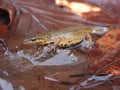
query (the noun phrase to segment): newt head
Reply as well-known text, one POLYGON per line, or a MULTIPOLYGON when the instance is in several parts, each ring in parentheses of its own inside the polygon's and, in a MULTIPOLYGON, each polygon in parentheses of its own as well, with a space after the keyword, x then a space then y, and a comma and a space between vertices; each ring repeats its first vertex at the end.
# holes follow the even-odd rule
POLYGON ((105 27, 94 27, 92 33, 97 35, 101 35, 100 36, 105 34, 105 33, 109 31, 109 28, 105 27))
POLYGON ((23 44, 35 44, 37 40, 37 38, 33 37, 31 38, 25 39, 23 42, 23 44))
POLYGON ((46 39, 43 35, 43 37, 41 36, 34 36, 29 38, 28 38, 23 41, 23 44, 26 45, 38 44, 43 45, 47 44, 47 39, 46 41, 47 37, 46 39))

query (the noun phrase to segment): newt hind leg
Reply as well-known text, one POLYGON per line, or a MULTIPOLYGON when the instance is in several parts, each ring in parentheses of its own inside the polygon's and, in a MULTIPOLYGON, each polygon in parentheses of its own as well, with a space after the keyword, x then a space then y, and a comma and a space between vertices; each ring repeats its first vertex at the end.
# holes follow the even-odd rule
POLYGON ((86 42, 87 42, 85 47, 91 49, 93 49, 94 43, 92 40, 92 38, 90 34, 88 33, 86 33, 85 38, 86 42))
POLYGON ((79 44, 79 48, 81 51, 89 53, 93 48, 94 46, 94 41, 93 43, 92 38, 90 34, 88 33, 86 33, 84 39, 83 37, 83 41, 79 44))

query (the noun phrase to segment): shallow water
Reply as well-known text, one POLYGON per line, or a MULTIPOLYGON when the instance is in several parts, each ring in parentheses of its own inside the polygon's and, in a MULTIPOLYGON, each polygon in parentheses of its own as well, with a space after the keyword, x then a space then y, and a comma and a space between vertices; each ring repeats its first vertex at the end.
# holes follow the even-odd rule
MULTIPOLYGON (((21 50, 22 51, 18 51, 17 54, 18 56, 26 58, 26 59, 34 65, 47 66, 54 66, 63 65, 70 64, 78 62, 78 59, 74 54, 68 55, 70 52, 69 50, 58 50, 56 55, 50 57, 49 55, 45 57, 41 57, 39 58, 31 56, 29 54, 25 53, 21 50)), ((39 57, 41 55, 37 56, 39 57)))

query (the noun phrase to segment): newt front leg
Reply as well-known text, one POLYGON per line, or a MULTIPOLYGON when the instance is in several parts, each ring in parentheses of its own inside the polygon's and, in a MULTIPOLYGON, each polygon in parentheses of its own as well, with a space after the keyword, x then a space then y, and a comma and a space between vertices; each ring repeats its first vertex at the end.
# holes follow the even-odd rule
POLYGON ((45 59, 52 57, 55 53, 56 55, 56 50, 61 39, 57 39, 57 40, 52 41, 47 45, 49 46, 45 46, 44 45, 42 54, 38 54, 40 55, 34 58, 35 59, 43 59, 39 61, 42 61, 47 60, 45 59))
POLYGON ((60 39, 56 39, 57 40, 53 40, 53 42, 50 42, 48 46, 49 46, 50 50, 49 48, 48 53, 52 54, 57 52, 56 51, 56 50, 58 46, 60 41, 62 40, 60 39))

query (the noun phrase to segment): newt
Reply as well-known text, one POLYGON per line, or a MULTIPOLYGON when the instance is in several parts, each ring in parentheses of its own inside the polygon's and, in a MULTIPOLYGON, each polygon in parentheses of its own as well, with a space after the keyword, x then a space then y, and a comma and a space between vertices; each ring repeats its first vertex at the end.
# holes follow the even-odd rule
POLYGON ((73 48, 77 46, 81 46, 86 48, 90 48, 92 47, 94 42, 92 40, 91 34, 102 35, 106 33, 109 29, 107 27, 93 26, 77 26, 75 27, 70 27, 57 30, 50 31, 43 33, 38 34, 25 39, 23 42, 23 44, 28 45, 34 44, 38 44, 42 46, 49 45, 50 47, 51 48, 47 51, 50 52, 53 50, 54 51, 57 51, 55 50, 59 47, 60 48, 69 48, 73 47, 73 48))

